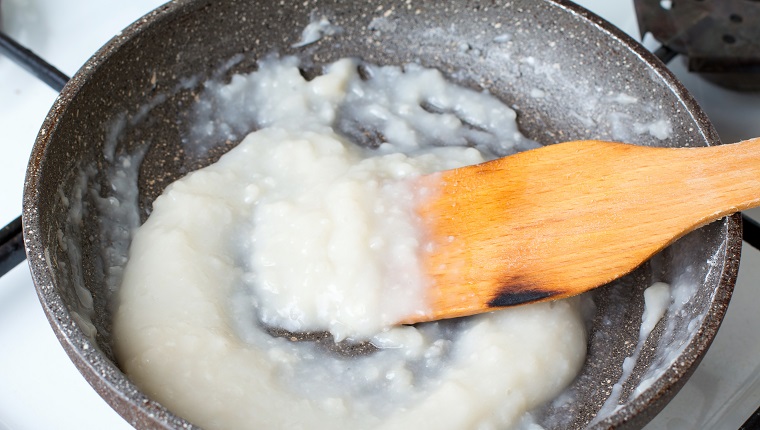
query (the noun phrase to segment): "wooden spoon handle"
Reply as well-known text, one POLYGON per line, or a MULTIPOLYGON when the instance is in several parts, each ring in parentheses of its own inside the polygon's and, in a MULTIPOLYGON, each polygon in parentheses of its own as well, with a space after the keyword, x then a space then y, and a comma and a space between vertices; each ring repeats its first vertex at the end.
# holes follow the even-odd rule
POLYGON ((688 201, 695 197, 692 209, 699 209, 705 219, 693 221, 697 226, 735 212, 758 206, 760 202, 760 137, 737 143, 700 148, 682 148, 672 149, 677 155, 673 157, 681 176, 680 180, 674 180, 674 185, 683 184, 684 191, 694 192, 697 196, 684 196, 680 199, 688 201))
POLYGON ((431 196, 419 205, 418 209, 431 243, 424 257, 425 269, 433 284, 429 294, 433 314, 417 319, 428 320, 468 315, 514 304, 572 296, 607 283, 629 272, 684 234, 725 215, 760 205, 760 138, 734 144, 695 148, 661 148, 595 141, 569 142, 550 146, 481 164, 423 177, 419 183, 431 196))

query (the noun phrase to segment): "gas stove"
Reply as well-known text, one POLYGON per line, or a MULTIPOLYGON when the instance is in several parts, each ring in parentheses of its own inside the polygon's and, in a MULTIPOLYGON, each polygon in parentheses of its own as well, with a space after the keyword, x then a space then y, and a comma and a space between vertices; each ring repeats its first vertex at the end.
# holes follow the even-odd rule
MULTIPOLYGON (((127 429, 131 427, 108 406, 82 378, 59 344, 42 311, 25 262, 0 279, 0 430, 55 428, 60 429, 127 429)), ((672 402, 645 428, 650 429, 738 429, 760 404, 760 314, 755 309, 760 297, 760 252, 745 243, 736 290, 722 327, 699 368, 672 402)), ((127 2, 112 0, 0 0, 2 30, 70 76, 105 42, 137 18, 164 2, 160 0, 134 0, 127 2)), ((25 170, 36 134, 57 93, 7 59, 0 56, 0 127, 2 131, 0 165, 0 226, 9 223, 20 214, 25 170)), ((697 99, 713 122, 723 141, 732 142, 760 135, 760 94, 735 92, 716 85, 688 71, 688 63, 678 55, 668 63, 671 69, 697 99)), ((653 51, 661 45, 652 35, 640 37, 634 2, 629 0, 578 0, 579 4, 608 20, 653 51)), ((760 220, 760 210, 744 213, 750 217, 760 220)), ((662 8, 673 7, 674 1, 660 1, 662 8)))

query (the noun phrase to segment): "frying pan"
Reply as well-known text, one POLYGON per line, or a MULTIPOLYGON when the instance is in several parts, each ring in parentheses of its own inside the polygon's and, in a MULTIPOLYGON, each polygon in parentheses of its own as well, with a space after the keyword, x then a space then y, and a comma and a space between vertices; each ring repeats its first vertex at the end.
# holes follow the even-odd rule
MULTIPOLYGON (((207 78, 224 80, 235 73, 254 71, 257 60, 273 52, 300 57, 305 77, 315 75, 323 65, 343 57, 358 57, 371 63, 401 65, 414 62, 441 70, 449 79, 467 87, 489 91, 517 110, 519 127, 526 136, 543 144, 576 139, 628 140, 633 143, 656 146, 700 146, 720 144, 717 134, 697 104, 659 61, 614 27, 570 2, 554 0, 411 2, 400 1, 354 2, 335 0, 297 2, 181 0, 165 5, 137 21, 96 53, 64 88, 42 126, 29 163, 24 197, 23 222, 26 250, 41 303, 60 342, 86 379, 115 410, 137 428, 185 428, 193 426, 143 394, 120 370, 112 352, 110 303, 129 240, 129 224, 146 220, 152 202, 168 183, 195 169, 213 162, 237 141, 209 138, 203 151, 188 151, 187 137, 193 118, 189 113, 207 78), (111 215, 98 209, 104 204, 130 206, 114 196, 114 172, 127 167, 137 174, 132 212, 139 220, 111 215), (305 27, 324 18, 331 25, 313 41, 302 40, 305 27), (125 166, 119 154, 130 154, 141 163, 125 166)), ((593 292, 594 307, 588 311, 589 352, 581 373, 560 399, 534 412, 537 421, 548 428, 639 428, 656 415, 683 385, 708 348, 725 313, 738 270, 741 230, 739 216, 730 216, 687 235, 629 275, 593 292), (656 281, 670 282, 673 302, 650 335, 640 336, 644 289, 656 281)))

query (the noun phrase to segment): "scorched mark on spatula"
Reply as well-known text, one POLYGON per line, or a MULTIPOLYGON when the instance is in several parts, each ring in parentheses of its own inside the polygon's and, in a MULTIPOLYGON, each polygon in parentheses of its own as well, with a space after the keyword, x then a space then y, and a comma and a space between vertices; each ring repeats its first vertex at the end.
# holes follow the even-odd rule
POLYGON ((511 306, 540 301, 559 294, 559 292, 549 291, 516 285, 513 283, 505 285, 488 303, 488 306, 493 308, 511 306))

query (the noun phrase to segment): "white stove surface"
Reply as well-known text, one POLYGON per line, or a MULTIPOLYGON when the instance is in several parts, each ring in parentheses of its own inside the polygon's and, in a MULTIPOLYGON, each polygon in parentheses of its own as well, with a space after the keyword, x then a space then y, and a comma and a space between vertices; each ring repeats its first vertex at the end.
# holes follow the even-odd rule
MULTIPOLYGON (((82 378, 57 341, 41 309, 25 262, 0 279, 0 430, 41 429, 127 429, 131 427, 108 406, 82 378)), ((737 429, 760 403, 760 312, 756 312, 760 297, 760 253, 745 244, 737 286, 726 319, 705 359, 684 388, 647 429, 737 429)), ((0 0, 3 27, 6 32, 70 76, 108 39, 137 18, 164 2, 160 0, 132 0, 128 2, 113 0, 0 0)), ((5 225, 20 214, 25 169, 37 131, 57 94, 5 58, 0 59, 0 225, 5 225)), ((725 91, 688 74, 678 58, 671 63, 672 69, 699 101, 713 121, 723 140, 729 142, 760 135, 760 95, 748 95, 725 91)), ((632 0, 580 0, 580 4, 609 20, 638 40, 638 33, 632 0)), ((657 44, 646 38, 645 45, 651 49, 657 44)))

